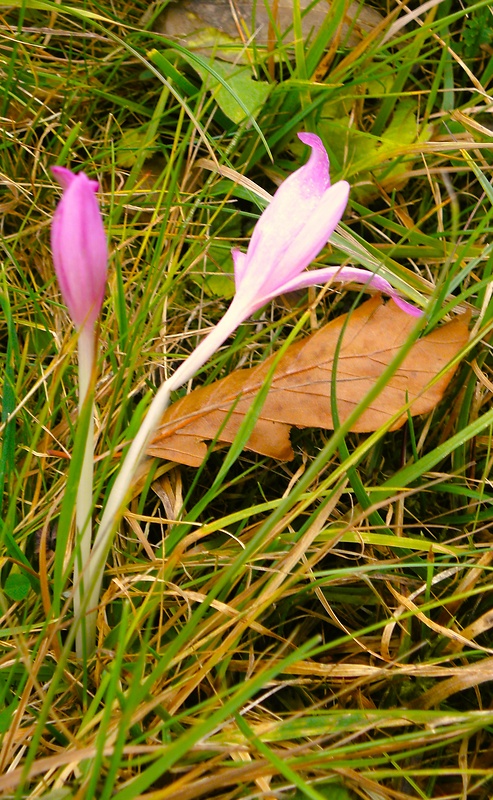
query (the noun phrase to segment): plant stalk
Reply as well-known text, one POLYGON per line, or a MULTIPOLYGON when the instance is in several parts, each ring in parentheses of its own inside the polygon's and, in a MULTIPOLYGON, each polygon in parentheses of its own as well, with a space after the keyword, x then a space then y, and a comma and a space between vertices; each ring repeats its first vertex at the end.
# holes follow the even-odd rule
POLYGON ((145 453, 148 443, 160 423, 162 416, 170 401, 171 394, 192 378, 195 374, 234 331, 242 321, 237 304, 232 303, 220 321, 168 380, 160 386, 148 410, 146 417, 130 446, 116 478, 106 504, 85 573, 85 585, 89 587, 88 601, 79 609, 86 622, 85 627, 87 656, 91 655, 95 650, 97 609, 106 559, 111 545, 112 537, 125 505, 128 493, 138 466, 145 453))
POLYGON ((89 586, 87 570, 91 552, 93 495, 94 449, 94 398, 92 390, 92 377, 95 355, 95 333, 93 324, 80 328, 78 343, 79 377, 79 415, 87 401, 91 401, 91 409, 81 471, 78 486, 76 504, 76 537, 74 567, 74 614, 77 626, 76 643, 76 652, 79 658, 83 658, 86 645, 86 619, 84 614, 86 593, 89 586))

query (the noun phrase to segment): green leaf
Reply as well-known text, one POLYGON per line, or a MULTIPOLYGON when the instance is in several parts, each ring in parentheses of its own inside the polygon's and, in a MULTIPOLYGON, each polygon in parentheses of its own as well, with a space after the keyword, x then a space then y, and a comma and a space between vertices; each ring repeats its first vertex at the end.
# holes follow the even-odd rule
POLYGON ((202 67, 194 60, 191 64, 201 77, 206 88, 211 91, 220 109, 229 119, 238 124, 245 120, 249 116, 255 116, 265 103, 272 89, 271 85, 265 82, 254 80, 250 67, 241 67, 215 60, 213 64, 214 71, 228 83, 229 90, 225 88, 207 68, 202 67))
POLYGON ((11 573, 6 579, 4 586, 4 592, 12 601, 23 601, 27 596, 31 587, 28 577, 23 573, 11 573))
POLYGON ((227 300, 231 299, 235 291, 235 285, 232 276, 232 260, 229 247, 212 244, 207 248, 207 269, 206 273, 194 273, 191 277, 195 284, 201 287, 208 297, 217 297, 227 300))
POLYGON ((374 179, 389 193, 395 190, 401 190, 406 184, 416 158, 417 152, 416 144, 427 139, 430 133, 429 127, 425 125, 420 127, 417 116, 417 103, 412 99, 405 98, 399 103, 388 126, 380 136, 359 129, 354 125, 343 104, 337 104, 335 111, 329 104, 324 111, 322 129, 336 162, 345 165, 344 177, 352 182, 352 197, 363 203, 372 199, 378 191, 374 179))

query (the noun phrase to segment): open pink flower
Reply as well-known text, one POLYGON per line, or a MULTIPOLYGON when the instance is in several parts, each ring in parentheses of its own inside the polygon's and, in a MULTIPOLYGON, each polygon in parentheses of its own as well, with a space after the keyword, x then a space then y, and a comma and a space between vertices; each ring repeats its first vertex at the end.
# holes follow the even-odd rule
POLYGON ((365 269, 349 267, 332 267, 305 271, 327 242, 341 219, 347 204, 350 186, 345 180, 330 185, 328 156, 319 136, 309 133, 299 133, 299 138, 313 149, 308 162, 289 176, 281 185, 256 224, 246 254, 236 249, 232 251, 234 263, 236 292, 231 304, 215 327, 173 374, 167 383, 171 391, 177 389, 193 376, 196 372, 246 318, 280 294, 313 285, 334 282, 355 282, 368 285, 391 296, 403 311, 418 317, 423 312, 401 298, 387 280, 365 269))
POLYGON ((51 171, 64 189, 63 196, 56 209, 51 227, 51 242, 54 265, 62 295, 74 323, 78 329, 85 325, 92 326, 99 315, 104 296, 107 277, 108 255, 107 241, 97 200, 95 194, 99 187, 97 181, 91 180, 83 173, 75 174, 62 166, 54 166, 51 171))
POLYGON ((319 136, 309 133, 299 133, 299 138, 313 150, 307 163, 289 176, 281 185, 256 224, 247 252, 233 250, 235 272, 236 294, 232 304, 243 319, 280 294, 316 284, 324 284, 332 281, 371 284, 375 289, 389 294, 404 311, 416 316, 421 314, 420 310, 400 298, 397 293, 386 280, 365 269, 333 267, 303 272, 326 244, 341 219, 347 204, 350 187, 346 181, 340 181, 331 186, 330 182, 328 157, 319 136))

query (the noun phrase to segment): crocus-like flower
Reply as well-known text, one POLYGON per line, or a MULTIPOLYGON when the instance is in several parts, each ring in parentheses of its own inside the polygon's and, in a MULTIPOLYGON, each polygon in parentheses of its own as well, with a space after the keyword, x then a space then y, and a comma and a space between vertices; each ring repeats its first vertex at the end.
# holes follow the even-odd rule
POLYGON ((62 166, 54 166, 51 171, 64 189, 63 196, 56 209, 51 227, 51 240, 54 265, 62 295, 73 321, 77 328, 87 325, 93 325, 99 314, 104 297, 107 275, 108 254, 107 241, 99 208, 95 193, 98 189, 98 181, 91 180, 83 173, 75 174, 62 166))
POLYGON ((233 251, 235 270, 236 295, 233 302, 240 314, 243 308, 246 317, 280 294, 316 284, 324 284, 332 281, 370 284, 376 289, 390 295, 403 310, 416 316, 422 314, 418 309, 400 298, 397 293, 386 280, 364 269, 335 267, 303 272, 326 244, 340 220, 347 204, 350 186, 345 180, 331 186, 327 153, 319 137, 310 133, 299 133, 299 138, 313 150, 307 163, 288 177, 282 184, 256 224, 247 252, 233 251))
MULTIPOLYGON (((51 231, 52 256, 61 292, 78 333, 79 377, 79 410, 89 400, 94 411, 94 401, 92 387, 96 347, 95 321, 99 315, 104 296, 107 276, 108 260, 107 240, 97 200, 95 194, 98 189, 98 182, 89 179, 84 173, 75 174, 63 167, 57 166, 51 169, 64 191, 54 215, 51 231)), ((77 534, 74 563, 74 611, 78 626, 76 636, 76 648, 79 656, 84 655, 86 638, 86 620, 80 617, 87 595, 87 565, 90 556, 92 532, 94 437, 94 413, 89 420, 77 492, 76 507, 76 520, 77 534)))

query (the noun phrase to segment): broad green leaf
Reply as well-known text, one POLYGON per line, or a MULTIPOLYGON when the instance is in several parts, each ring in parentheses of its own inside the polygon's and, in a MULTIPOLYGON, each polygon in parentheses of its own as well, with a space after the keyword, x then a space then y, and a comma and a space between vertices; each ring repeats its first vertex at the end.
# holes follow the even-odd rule
POLYGON ((27 596, 31 587, 28 577, 23 573, 11 573, 6 579, 3 589, 5 594, 13 601, 23 601, 27 596))
POLYGON ((193 67, 199 74, 203 81, 206 88, 211 91, 220 109, 229 119, 238 124, 246 119, 247 115, 241 105, 235 98, 236 96, 248 111, 250 116, 254 116, 265 103, 272 89, 271 85, 265 82, 254 80, 250 67, 241 67, 215 60, 213 66, 214 71, 219 74, 230 87, 230 92, 205 68, 201 67, 196 61, 191 62, 193 67))

